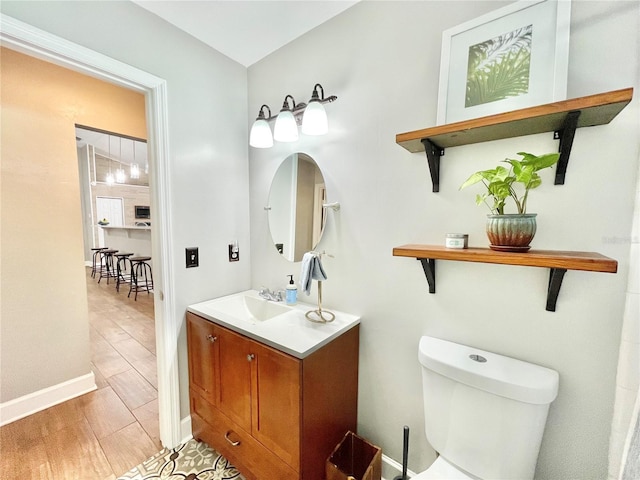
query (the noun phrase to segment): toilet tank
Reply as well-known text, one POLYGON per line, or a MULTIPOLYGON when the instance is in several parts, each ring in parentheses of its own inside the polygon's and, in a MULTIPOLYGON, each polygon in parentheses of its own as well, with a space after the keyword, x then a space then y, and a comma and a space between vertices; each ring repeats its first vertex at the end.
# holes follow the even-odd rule
POLYGON ((419 360, 422 366, 423 392, 426 436, 433 448, 448 461, 457 467, 481 479, 533 479, 549 406, 557 396, 559 376, 556 371, 515 359, 435 338, 423 336, 419 345, 419 360))

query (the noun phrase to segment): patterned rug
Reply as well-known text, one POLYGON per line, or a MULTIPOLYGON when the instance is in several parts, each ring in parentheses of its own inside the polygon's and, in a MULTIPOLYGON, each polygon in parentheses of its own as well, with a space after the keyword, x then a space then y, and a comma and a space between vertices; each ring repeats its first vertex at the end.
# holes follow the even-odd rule
POLYGON ((153 480, 157 479, 168 480, 227 480, 231 479, 244 480, 243 476, 221 455, 203 443, 193 440, 189 441, 173 449, 164 449, 144 462, 123 475, 117 480, 153 480))

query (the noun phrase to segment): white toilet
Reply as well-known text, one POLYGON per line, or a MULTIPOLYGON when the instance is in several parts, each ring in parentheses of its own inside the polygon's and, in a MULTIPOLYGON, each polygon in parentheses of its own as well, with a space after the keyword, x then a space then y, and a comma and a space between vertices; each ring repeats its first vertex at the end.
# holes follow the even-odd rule
POLYGON ((411 480, 454 480, 483 479, 525 480, 533 478, 550 403, 557 397, 559 376, 556 371, 522 361, 431 337, 423 336, 419 345, 419 360, 422 366, 423 394, 426 436, 430 444, 441 456, 426 470, 411 480))

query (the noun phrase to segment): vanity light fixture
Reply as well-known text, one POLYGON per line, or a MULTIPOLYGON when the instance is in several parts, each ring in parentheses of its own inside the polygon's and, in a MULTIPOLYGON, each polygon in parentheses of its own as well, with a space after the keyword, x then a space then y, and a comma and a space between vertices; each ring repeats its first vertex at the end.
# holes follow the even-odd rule
POLYGON ((270 108, 266 105, 262 105, 259 111, 259 114, 252 126, 250 134, 250 145, 257 148, 269 148, 273 146, 273 140, 272 133, 267 120, 272 119, 270 108), (263 111, 266 107, 268 111, 268 117, 266 117, 263 111))
POLYGON ((338 98, 334 96, 325 99, 323 87, 319 84, 316 84, 313 89, 312 96, 306 108, 305 107, 302 123, 302 132, 307 135, 325 135, 328 131, 328 121, 325 108, 324 109, 323 103, 333 101, 338 98), (318 94, 318 89, 320 89, 321 97, 318 94))
POLYGON ((297 104, 291 94, 285 97, 282 108, 278 115, 272 117, 270 108, 266 105, 261 106, 258 116, 252 126, 250 134, 250 145, 257 148, 268 148, 273 146, 273 139, 282 142, 294 142, 298 140, 298 125, 302 124, 302 132, 307 135, 325 135, 328 131, 328 122, 326 112, 323 104, 337 100, 337 96, 325 97, 323 87, 319 83, 314 86, 309 104, 301 103, 297 104), (268 122, 275 119, 274 133, 272 137, 268 122), (265 107, 269 113, 267 117, 264 112, 265 107))
POLYGON ((307 104, 302 104, 296 105, 294 98, 290 95, 287 95, 284 100, 282 108, 276 119, 274 130, 274 140, 282 142, 294 142, 298 140, 298 134, 297 123, 293 113, 294 111, 305 107, 307 104), (290 98, 293 105, 292 107, 289 106, 288 99, 290 98))

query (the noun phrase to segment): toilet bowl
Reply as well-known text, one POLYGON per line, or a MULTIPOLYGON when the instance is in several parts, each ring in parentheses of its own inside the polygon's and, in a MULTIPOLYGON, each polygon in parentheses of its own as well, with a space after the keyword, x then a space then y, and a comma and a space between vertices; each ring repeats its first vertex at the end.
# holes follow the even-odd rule
POLYGON ((529 480, 533 478, 550 404, 557 397, 559 377, 557 372, 548 368, 467 346, 425 336, 420 339, 418 357, 421 364, 426 438, 440 456, 428 469, 418 475, 414 480, 470 480, 529 480))
POLYGON ((448 462, 440 455, 429 468, 411 479, 412 480, 478 480, 478 478, 465 473, 455 467, 448 462))

